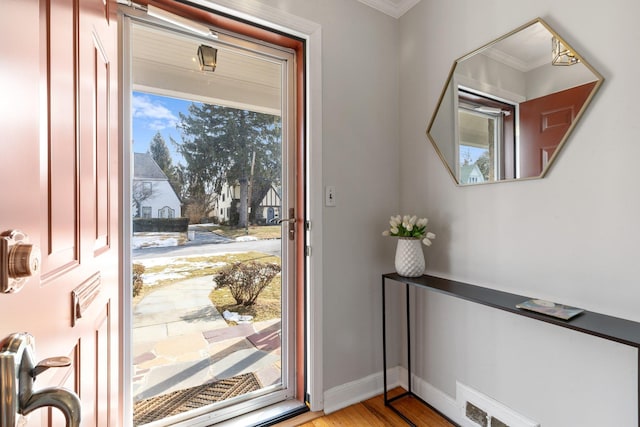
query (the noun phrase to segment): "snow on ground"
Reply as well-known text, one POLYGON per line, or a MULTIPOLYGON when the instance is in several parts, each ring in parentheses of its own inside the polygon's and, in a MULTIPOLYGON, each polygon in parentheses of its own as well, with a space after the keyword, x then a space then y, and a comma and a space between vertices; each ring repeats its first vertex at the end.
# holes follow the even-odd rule
POLYGON ((170 232, 156 233, 149 232, 147 233, 135 233, 133 236, 131 241, 132 249, 137 249, 147 247, 156 247, 177 246, 186 240, 186 233, 175 232, 169 233, 170 232))
POLYGON ((235 241, 257 241, 258 239, 257 237, 253 236, 240 236, 235 239, 235 241))
MULTIPOLYGON (((166 267, 160 272, 156 272, 142 275, 143 283, 148 286, 153 286, 162 280, 171 279, 180 279, 189 277, 189 272, 203 268, 220 267, 227 264, 224 262, 217 262, 215 263, 199 261, 198 262, 190 261, 189 259, 197 256, 180 256, 178 257, 167 257, 147 259, 134 260, 134 263, 143 265, 147 269, 163 265, 166 267)), ((197 255, 198 258, 202 258, 203 255, 197 255)))
MULTIPOLYGON (((147 286, 152 286, 163 280, 172 279, 180 279, 189 277, 189 272, 197 269, 223 266, 227 264, 223 262, 215 263, 189 260, 192 258, 199 258, 208 257, 206 253, 188 256, 162 257, 143 259, 133 259, 134 264, 141 264, 148 270, 154 267, 166 266, 161 272, 148 273, 142 275, 143 283, 147 286)), ((178 246, 186 240, 186 233, 152 233, 135 233, 132 239, 132 249, 136 249, 148 247, 178 246)), ((253 236, 241 236, 234 240, 239 241, 254 241, 259 240, 253 236)), ((233 253, 242 253, 235 251, 229 251, 227 252, 217 252, 211 256, 227 255, 233 253)))

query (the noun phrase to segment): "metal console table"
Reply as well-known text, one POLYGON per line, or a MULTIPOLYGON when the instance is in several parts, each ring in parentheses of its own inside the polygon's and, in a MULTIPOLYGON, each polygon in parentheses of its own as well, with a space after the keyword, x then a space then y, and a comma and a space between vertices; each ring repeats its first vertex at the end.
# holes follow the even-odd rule
POLYGON ((433 409, 455 424, 412 391, 411 378, 411 347, 409 290, 410 286, 441 293, 515 314, 555 325, 634 347, 638 350, 638 394, 637 398, 638 418, 638 426, 640 427, 640 323, 594 312, 586 311, 568 321, 517 308, 516 305, 532 297, 529 297, 427 275, 412 278, 400 276, 396 273, 382 274, 382 307, 383 361, 384 403, 410 425, 416 426, 411 420, 391 404, 405 397, 411 396, 433 409), (386 332, 386 309, 385 292, 388 281, 404 284, 406 297, 407 356, 408 382, 408 391, 392 398, 388 398, 387 381, 386 332))

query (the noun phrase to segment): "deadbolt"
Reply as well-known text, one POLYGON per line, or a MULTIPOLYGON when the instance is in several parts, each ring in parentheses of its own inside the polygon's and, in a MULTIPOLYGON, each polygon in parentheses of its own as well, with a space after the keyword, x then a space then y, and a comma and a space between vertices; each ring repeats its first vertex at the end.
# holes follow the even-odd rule
POLYGON ((38 246, 28 243, 28 236, 24 233, 18 230, 13 230, 0 233, 0 291, 4 293, 11 293, 18 292, 24 285, 28 278, 39 271, 40 267, 40 250, 38 246))

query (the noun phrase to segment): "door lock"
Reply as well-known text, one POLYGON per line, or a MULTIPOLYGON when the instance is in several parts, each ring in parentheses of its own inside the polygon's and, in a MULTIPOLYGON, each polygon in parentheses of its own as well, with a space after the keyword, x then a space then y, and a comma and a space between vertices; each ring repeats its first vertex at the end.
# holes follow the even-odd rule
POLYGON ((26 234, 18 230, 13 230, 0 233, 0 291, 3 293, 12 293, 17 292, 22 289, 28 278, 39 271, 40 267, 40 248, 36 245, 30 244, 26 234))

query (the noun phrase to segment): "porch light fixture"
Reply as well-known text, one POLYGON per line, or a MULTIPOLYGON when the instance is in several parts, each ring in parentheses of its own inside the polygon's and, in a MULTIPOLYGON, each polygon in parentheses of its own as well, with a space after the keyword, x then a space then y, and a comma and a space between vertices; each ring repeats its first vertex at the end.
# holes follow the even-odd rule
POLYGON ((576 64, 580 62, 579 58, 577 58, 575 52, 574 52, 563 44, 561 40, 554 36, 552 39, 552 65, 563 66, 568 66, 576 64))
POLYGON ((197 54, 199 61, 201 70, 204 71, 214 72, 217 64, 217 49, 210 46, 204 45, 200 45, 197 50, 197 54))

